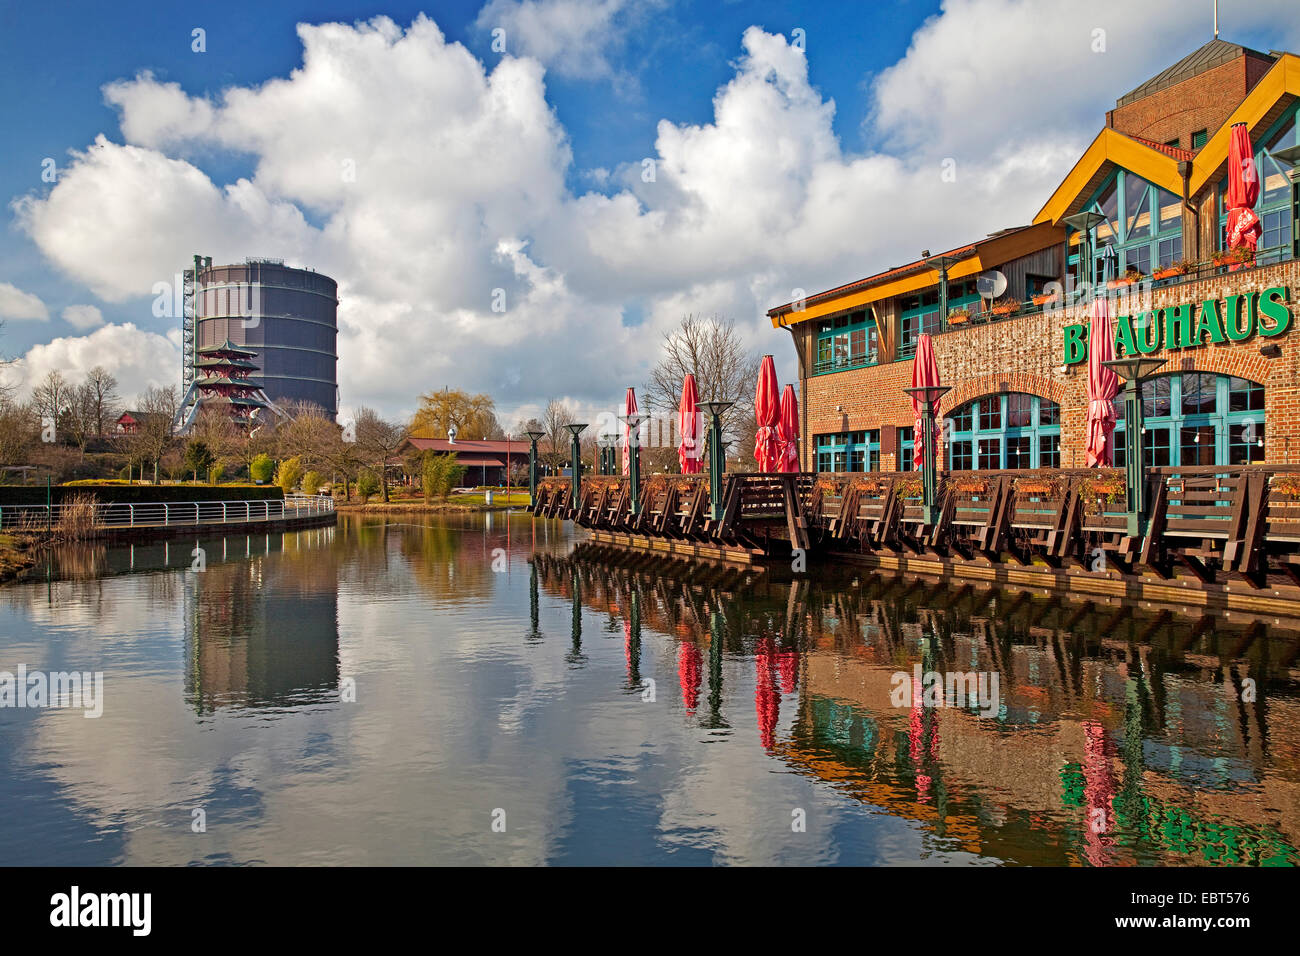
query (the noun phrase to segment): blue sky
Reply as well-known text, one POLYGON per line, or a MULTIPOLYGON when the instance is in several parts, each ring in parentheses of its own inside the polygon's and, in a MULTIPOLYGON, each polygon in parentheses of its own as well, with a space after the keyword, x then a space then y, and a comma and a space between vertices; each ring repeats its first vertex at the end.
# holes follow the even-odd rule
MULTIPOLYGON (((151 315, 149 286, 182 268, 191 252, 277 256, 332 272, 342 285, 340 369, 345 405, 374 404, 395 414, 411 410, 419 392, 447 385, 492 391, 507 418, 559 395, 588 406, 643 380, 660 336, 686 310, 727 313, 789 369, 789 341, 763 329, 762 312, 797 287, 820 289, 914 257, 922 245, 938 248, 1027 220, 1099 127, 1115 98, 1209 38, 1209 2, 1202 23, 1188 21, 1187 3, 1069 5, 1065 0, 903 0, 868 4, 598 0, 493 0, 489 3, 233 3, 213 7, 137 2, 4 5, 0 12, 1 191, 8 228, 0 232, 0 281, 43 303, 49 318, 6 320, 0 353, 24 358, 20 379, 64 362, 73 378, 96 354, 116 363, 127 392, 155 383, 174 322, 151 315), (254 97, 304 64, 297 23, 346 25, 319 41, 345 66, 285 83, 283 135, 234 108, 189 127, 186 110, 222 110, 231 89, 254 97), (296 143, 330 157, 356 148, 384 178, 335 195, 292 155, 296 143), (495 326, 475 284, 504 285, 521 305, 495 326), (396 377, 387 374, 412 328, 430 357, 396 377), (953 155, 965 174, 944 196, 926 170, 953 155), (600 372, 560 381, 576 344, 600 372), (356 116, 320 109, 356 81, 356 116), (88 264, 97 258, 143 272, 120 283, 88 264), (1089 55, 1086 38, 1097 23, 1109 31, 1107 56, 1089 55), (103 135, 109 144, 95 164, 73 156, 103 135), (635 176, 648 156, 663 172, 649 187, 635 176), (370 22, 382 15, 396 31, 378 46, 370 22), (176 83, 175 115, 156 110, 167 85, 176 83), (189 196, 168 178, 191 173, 203 181, 189 196), (507 57, 491 49, 495 24, 506 24, 507 57), (428 210, 416 229, 397 225, 406 209, 428 210), (56 185, 40 180, 46 157, 60 168, 56 185), (116 105, 106 103, 103 87, 128 83, 116 105), (193 28, 205 29, 206 52, 191 51, 193 28), (411 29, 421 13, 437 27, 432 34, 411 29), (463 109, 439 83, 466 91, 463 109), (494 134, 494 112, 504 104, 509 118, 494 134), (799 29, 807 49, 791 57, 799 29), (93 309, 62 318, 69 305, 93 309), (135 347, 149 362, 120 354, 135 347)), ((1296 17, 1284 3, 1223 2, 1224 37, 1266 49, 1295 44, 1296 17)))

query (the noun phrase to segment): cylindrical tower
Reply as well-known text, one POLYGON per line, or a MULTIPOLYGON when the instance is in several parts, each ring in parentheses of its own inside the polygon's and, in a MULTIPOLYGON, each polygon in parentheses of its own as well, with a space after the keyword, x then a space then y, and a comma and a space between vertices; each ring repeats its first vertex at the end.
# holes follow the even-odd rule
POLYGON ((209 258, 199 272, 194 306, 197 350, 228 342, 257 352, 258 376, 268 397, 279 406, 303 399, 320 406, 331 419, 337 415, 337 282, 327 276, 310 270, 286 267, 280 259, 249 259, 238 265, 212 265, 209 258))

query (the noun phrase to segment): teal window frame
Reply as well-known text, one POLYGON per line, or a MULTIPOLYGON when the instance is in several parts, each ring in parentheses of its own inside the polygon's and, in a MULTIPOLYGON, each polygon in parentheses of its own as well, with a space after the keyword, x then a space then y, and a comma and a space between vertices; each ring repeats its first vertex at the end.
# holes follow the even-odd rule
POLYGON ((814 438, 814 460, 816 471, 820 473, 841 473, 879 471, 880 441, 880 431, 876 429, 834 433, 817 434, 814 438))
MULTIPOLYGON (((1129 171, 1121 168, 1112 173, 1098 188, 1081 209, 1105 214, 1107 222, 1094 228, 1091 237, 1093 258, 1092 283, 1101 284, 1107 259, 1112 259, 1112 278, 1123 276, 1132 266, 1148 277, 1157 269, 1183 261, 1183 239, 1181 198, 1129 171), (1174 204, 1179 205, 1180 213, 1166 224, 1160 217, 1161 209, 1174 204), (1175 202, 1162 202, 1162 197, 1168 197, 1175 202), (1114 206, 1109 208, 1113 189, 1114 206)), ((1067 237, 1067 263, 1067 267, 1077 278, 1079 274, 1078 247, 1067 237)))
POLYGON ((879 338, 876 318, 872 310, 868 309, 838 315, 820 320, 817 331, 817 350, 815 354, 813 374, 817 375, 876 365, 879 361, 879 338), (853 349, 853 339, 860 332, 862 347, 858 350, 853 349))
POLYGON ((946 417, 945 450, 949 471, 1060 467, 1061 410, 1058 403, 1046 398, 1022 392, 1004 392, 982 396, 962 405, 946 417))
MULTIPOLYGON (((1177 372, 1153 377, 1143 382, 1143 434, 1144 461, 1151 466, 1233 465, 1263 462, 1265 457, 1265 386, 1247 379, 1208 372, 1177 372), (1209 409, 1193 407, 1192 387, 1199 395, 1213 395, 1213 404, 1209 409)), ((1115 433, 1115 467, 1125 467, 1127 446, 1123 412, 1123 390, 1114 399, 1117 417, 1115 433)))
MULTIPOLYGON (((1293 220, 1291 184, 1287 176, 1290 166, 1273 156, 1273 151, 1300 144, 1300 104, 1294 104, 1277 119, 1262 136, 1252 142, 1256 167, 1261 180, 1261 191, 1254 210, 1261 220, 1262 232, 1257 250, 1267 254, 1255 260, 1261 264, 1289 259, 1293 237, 1291 232, 1293 220), (1270 198, 1265 187, 1271 181, 1278 183, 1275 193, 1270 198)), ((1226 175, 1219 183, 1219 232, 1218 246, 1221 251, 1227 248, 1227 198, 1228 182, 1226 175)))
MULTIPOLYGON (((913 356, 921 333, 938 334, 948 329, 946 317, 939 317, 939 305, 938 286, 930 290, 908 297, 900 313, 899 338, 897 359, 905 359, 913 356)), ((950 281, 947 307, 950 312, 963 307, 976 311, 981 300, 973 280, 964 282, 950 281)))

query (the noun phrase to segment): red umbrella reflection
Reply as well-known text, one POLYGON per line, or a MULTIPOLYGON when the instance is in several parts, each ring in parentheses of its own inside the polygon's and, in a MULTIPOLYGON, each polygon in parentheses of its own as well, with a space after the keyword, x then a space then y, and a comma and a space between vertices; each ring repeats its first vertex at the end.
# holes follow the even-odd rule
POLYGON ((774 653, 775 649, 773 641, 769 638, 764 638, 758 642, 755 655, 757 674, 755 700, 761 744, 767 750, 772 750, 775 742, 775 730, 779 715, 779 695, 776 684, 774 653))
POLYGON ((679 680, 687 714, 693 716, 697 708, 702 679, 702 654, 699 647, 692 641, 679 642, 678 653, 678 664, 679 680))

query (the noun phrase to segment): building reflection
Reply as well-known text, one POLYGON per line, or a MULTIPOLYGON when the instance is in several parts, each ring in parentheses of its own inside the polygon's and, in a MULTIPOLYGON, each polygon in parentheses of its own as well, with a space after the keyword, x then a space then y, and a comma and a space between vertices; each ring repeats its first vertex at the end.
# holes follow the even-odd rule
POLYGON ((337 699, 339 677, 338 585, 340 568, 337 549, 331 547, 335 528, 325 528, 293 533, 220 539, 209 543, 206 571, 187 576, 184 586, 185 644, 188 663, 185 698, 200 715, 229 707, 289 707, 337 699))
POLYGON ((1181 613, 1157 607, 872 575, 833 584, 771 582, 755 571, 698 565, 674 567, 658 557, 581 544, 569 557, 536 554, 532 562, 541 591, 574 601, 574 650, 580 647, 582 607, 626 628, 629 682, 638 676, 640 645, 647 640, 672 641, 682 710, 706 729, 723 726, 743 687, 723 688, 724 676, 753 689, 757 744, 788 766, 872 806, 924 826, 942 846, 1026 864, 1297 864, 1300 834, 1300 622, 1232 614, 1181 613), (975 707, 925 706, 917 665, 924 672, 997 675, 998 705, 983 717, 975 707), (901 704, 896 691, 904 680, 910 687, 901 704))

